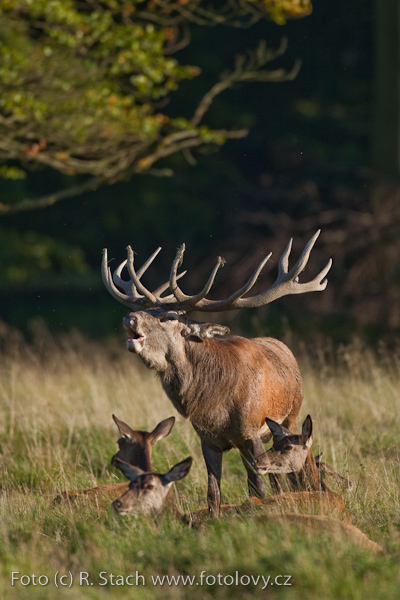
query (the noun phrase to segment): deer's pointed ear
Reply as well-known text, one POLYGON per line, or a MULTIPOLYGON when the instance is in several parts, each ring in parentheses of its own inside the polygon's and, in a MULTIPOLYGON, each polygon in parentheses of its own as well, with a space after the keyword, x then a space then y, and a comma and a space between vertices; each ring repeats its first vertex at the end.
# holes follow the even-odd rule
POLYGON ((302 429, 301 437, 303 444, 307 446, 307 447, 311 447, 312 441, 312 420, 310 415, 307 415, 307 416, 303 424, 302 429))
POLYGON ((138 467, 129 464, 119 458, 113 457, 112 461, 112 465, 119 469, 123 474, 129 481, 134 482, 141 475, 146 472, 138 467))
POLYGON ((174 425, 175 421, 175 417, 171 417, 160 422, 150 434, 150 442, 152 446, 159 440, 168 436, 172 429, 174 425))
POLYGON ((202 339, 211 339, 218 336, 222 336, 227 334, 231 331, 228 327, 221 325, 213 323, 190 323, 187 329, 190 331, 186 332, 183 332, 184 337, 188 337, 191 335, 196 336, 202 339))
POLYGON ((172 483, 179 480, 183 479, 189 472, 193 461, 192 457, 188 457, 188 458, 171 468, 169 472, 165 474, 162 478, 166 485, 167 484, 172 483))
POLYGON ((314 457, 317 467, 319 467, 321 463, 321 457, 323 454, 323 452, 320 452, 319 454, 314 457))
POLYGON ((265 419, 266 423, 271 431, 272 434, 275 441, 279 442, 280 441, 289 435, 292 435, 290 431, 287 428, 280 424, 267 417, 265 419))
POLYGON ((118 428, 121 436, 131 441, 135 441, 137 438, 136 432, 129 427, 126 423, 120 420, 113 414, 112 417, 118 428))

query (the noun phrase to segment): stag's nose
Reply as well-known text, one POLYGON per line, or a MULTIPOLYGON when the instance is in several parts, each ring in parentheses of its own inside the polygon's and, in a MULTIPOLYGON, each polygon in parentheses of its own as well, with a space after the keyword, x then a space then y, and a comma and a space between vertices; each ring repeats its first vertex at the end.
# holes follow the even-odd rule
POLYGON ((113 505, 113 508, 117 511, 121 508, 122 504, 122 502, 118 499, 114 501, 112 505, 113 505))
POLYGON ((137 317, 133 315, 129 314, 123 318, 123 324, 125 327, 129 327, 133 328, 137 326, 137 317))

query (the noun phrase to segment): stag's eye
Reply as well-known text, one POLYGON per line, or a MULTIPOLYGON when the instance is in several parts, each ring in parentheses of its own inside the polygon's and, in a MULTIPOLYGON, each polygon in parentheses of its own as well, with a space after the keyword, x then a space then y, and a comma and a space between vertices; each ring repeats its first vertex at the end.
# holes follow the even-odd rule
POLYGON ((160 322, 164 322, 177 320, 177 317, 173 315, 166 315, 162 317, 159 318, 160 322))
POLYGON ((154 485, 150 484, 147 486, 147 490, 152 490, 154 489, 154 485))

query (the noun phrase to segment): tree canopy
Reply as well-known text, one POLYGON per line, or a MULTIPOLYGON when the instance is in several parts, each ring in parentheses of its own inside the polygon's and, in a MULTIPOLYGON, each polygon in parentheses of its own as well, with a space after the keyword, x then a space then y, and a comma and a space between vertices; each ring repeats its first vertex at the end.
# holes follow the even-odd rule
POLYGON ((2 89, 0 104, 0 176, 13 179, 23 178, 27 171, 40 166, 49 167, 66 175, 85 176, 59 192, 38 199, 0 205, 0 213, 4 214, 51 204, 63 198, 145 172, 168 176, 170 169, 157 169, 153 166, 161 159, 178 152, 209 144, 220 145, 230 138, 246 136, 246 130, 224 125, 220 128, 212 128, 203 123, 203 118, 215 96, 237 83, 255 81, 281 81, 295 76, 297 66, 288 72, 280 68, 268 70, 264 67, 283 52, 284 46, 272 52, 262 43, 246 55, 237 57, 235 64, 200 99, 193 115, 175 114, 168 104, 169 98, 181 82, 201 75, 197 65, 182 64, 174 56, 175 52, 190 43, 191 30, 195 27, 222 24, 238 27, 247 27, 265 17, 284 23, 287 18, 305 16, 311 12, 310 0, 230 0, 209 5, 200 0, 3 0, 0 9, 0 85, 2 89))

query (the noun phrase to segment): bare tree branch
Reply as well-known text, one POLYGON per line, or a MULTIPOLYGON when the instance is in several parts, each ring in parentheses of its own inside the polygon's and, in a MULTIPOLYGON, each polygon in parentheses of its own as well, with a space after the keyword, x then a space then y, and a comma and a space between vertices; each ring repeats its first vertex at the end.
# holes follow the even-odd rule
MULTIPOLYGON (((154 152, 139 160, 132 166, 131 162, 127 160, 125 175, 140 174, 149 174, 162 177, 173 175, 173 171, 167 168, 161 169, 155 169, 151 166, 157 161, 173 154, 203 145, 206 143, 197 131, 183 131, 165 138, 154 152)), ((40 208, 49 207, 64 199, 74 197, 86 192, 96 190, 97 188, 114 182, 110 179, 103 179, 99 177, 94 177, 78 185, 70 187, 36 199, 27 198, 13 204, 0 203, 0 214, 9 215, 40 208)), ((212 132, 223 139, 236 139, 246 137, 248 130, 220 130, 212 132)), ((115 175, 114 180, 119 180, 123 178, 123 172, 119 170, 115 175)))
POLYGON ((200 102, 190 123, 194 126, 198 126, 204 115, 209 109, 216 96, 238 83, 245 82, 287 81, 292 80, 297 76, 301 65, 300 61, 296 61, 293 67, 289 72, 282 68, 269 71, 262 70, 265 65, 269 62, 280 56, 285 52, 287 45, 286 39, 283 39, 279 48, 275 52, 267 49, 265 42, 261 42, 255 51, 251 53, 247 56, 241 55, 236 58, 235 70, 222 75, 221 80, 212 87, 204 96, 200 102))
POLYGON ((36 199, 25 199, 13 204, 8 204, 0 203, 0 214, 15 214, 19 212, 48 207, 53 205, 61 200, 79 195, 85 192, 96 190, 99 186, 104 185, 105 182, 96 177, 95 177, 88 180, 83 183, 36 199))

